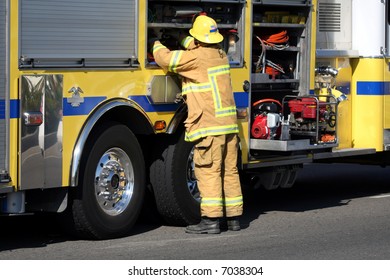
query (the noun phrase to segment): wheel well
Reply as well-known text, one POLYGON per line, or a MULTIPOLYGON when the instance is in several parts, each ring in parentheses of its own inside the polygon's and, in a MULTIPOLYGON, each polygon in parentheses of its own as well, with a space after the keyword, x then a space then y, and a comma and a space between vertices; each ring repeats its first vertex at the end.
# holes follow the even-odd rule
MULTIPOLYGON (((145 152, 144 146, 146 135, 155 135, 154 130, 151 124, 147 118, 141 113, 133 107, 125 106, 119 106, 110 110, 100 117, 94 126, 88 137, 86 142, 86 146, 93 142, 92 142, 95 134, 100 131, 102 126, 107 126, 108 123, 118 123, 122 124, 126 126, 134 133, 138 140, 142 148, 143 152, 145 152)), ((83 155, 84 158, 84 152, 83 155)))
MULTIPOLYGON (((147 118, 141 113, 135 109, 131 107, 125 106, 121 106, 114 108, 107 112, 97 121, 88 137, 86 142, 86 146, 93 142, 94 137, 96 133, 100 131, 102 126, 106 126, 110 123, 118 123, 122 124, 126 126, 133 132, 141 146, 142 150, 146 159, 148 156, 148 147, 150 143, 149 138, 155 138, 155 133, 153 128, 151 124, 147 118)), ((87 151, 89 147, 85 147, 85 151, 87 151)), ((84 152, 83 155, 84 158, 84 152)))
POLYGON ((81 162, 90 149, 90 144, 93 143, 94 136, 102 130, 109 122, 122 124, 128 127, 135 135, 140 143, 142 143, 142 138, 146 135, 154 135, 154 130, 152 125, 146 114, 137 109, 134 105, 126 101, 114 100, 108 103, 107 103, 100 107, 93 113, 85 124, 74 149, 71 167, 70 182, 70 186, 77 186, 81 162))
POLYGON ((137 135, 141 135, 154 134, 154 131, 152 126, 148 119, 141 113, 137 110, 131 107, 127 106, 119 106, 112 109, 107 112, 100 118, 96 124, 94 129, 103 123, 108 122, 117 122, 126 125, 133 133, 137 135))

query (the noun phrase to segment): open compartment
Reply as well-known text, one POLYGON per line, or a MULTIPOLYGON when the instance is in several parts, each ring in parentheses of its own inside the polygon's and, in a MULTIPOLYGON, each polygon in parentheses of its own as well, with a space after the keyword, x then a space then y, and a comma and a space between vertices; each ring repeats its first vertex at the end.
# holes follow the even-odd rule
MULTIPOLYGON (((243 67, 243 46, 244 30, 243 26, 244 14, 244 1, 239 0, 235 1, 162 1, 148 0, 148 38, 157 37, 161 40, 164 45, 173 50, 181 48, 179 40, 183 35, 187 35, 188 30, 192 27, 192 22, 194 15, 201 13, 205 13, 217 22, 219 31, 225 38, 221 44, 228 56, 232 67, 243 67)), ((149 49, 146 64, 149 67, 157 66, 149 49)))

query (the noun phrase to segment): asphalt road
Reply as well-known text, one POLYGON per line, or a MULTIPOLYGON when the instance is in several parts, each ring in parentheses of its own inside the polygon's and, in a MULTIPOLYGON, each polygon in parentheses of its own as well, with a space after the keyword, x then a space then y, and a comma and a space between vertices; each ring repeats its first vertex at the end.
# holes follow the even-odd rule
POLYGON ((140 221, 130 236, 120 239, 100 241, 76 240, 63 233, 57 225, 55 216, 0 217, 0 259, 25 260, 36 259, 43 260, 47 259, 134 260, 176 259, 181 260, 195 259, 202 260, 246 259, 259 260, 371 260, 390 260, 390 167, 386 168, 352 165, 316 165, 305 166, 293 188, 269 192, 265 191, 244 191, 245 213, 242 219, 243 230, 236 232, 223 232, 219 235, 191 235, 184 233, 184 228, 165 226, 158 222, 149 223, 145 221, 140 221))

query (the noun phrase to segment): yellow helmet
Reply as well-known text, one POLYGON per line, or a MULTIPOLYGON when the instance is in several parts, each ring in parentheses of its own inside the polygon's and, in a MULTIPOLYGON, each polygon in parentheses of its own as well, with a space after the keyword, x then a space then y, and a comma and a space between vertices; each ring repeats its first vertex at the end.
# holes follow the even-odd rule
POLYGON ((199 41, 204 43, 213 44, 219 43, 224 40, 223 36, 219 33, 215 20, 209 17, 204 15, 199 15, 195 20, 192 27, 189 31, 189 32, 193 37, 199 41))

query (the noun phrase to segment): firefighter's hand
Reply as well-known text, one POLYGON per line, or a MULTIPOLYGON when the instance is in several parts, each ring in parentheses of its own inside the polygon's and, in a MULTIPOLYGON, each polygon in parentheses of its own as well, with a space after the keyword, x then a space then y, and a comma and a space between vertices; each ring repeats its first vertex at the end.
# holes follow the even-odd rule
POLYGON ((157 41, 159 41, 159 38, 157 37, 152 37, 148 39, 148 49, 152 54, 153 52, 154 43, 157 41))

